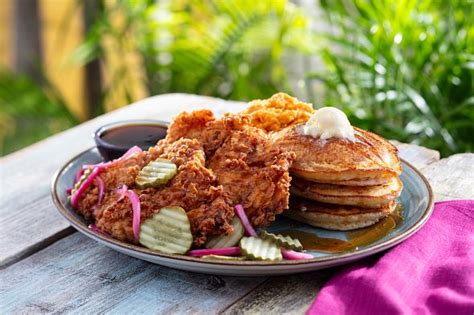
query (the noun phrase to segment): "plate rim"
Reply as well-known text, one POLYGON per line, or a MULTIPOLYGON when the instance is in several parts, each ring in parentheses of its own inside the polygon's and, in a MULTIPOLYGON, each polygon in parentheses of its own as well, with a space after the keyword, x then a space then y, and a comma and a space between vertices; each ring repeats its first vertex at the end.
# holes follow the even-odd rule
POLYGON ((421 217, 403 233, 381 243, 361 250, 336 254, 330 256, 316 257, 310 259, 298 260, 264 261, 234 261, 204 260, 198 257, 194 257, 175 254, 169 254, 153 251, 147 248, 132 244, 93 232, 81 221, 73 214, 73 210, 64 207, 58 196, 57 186, 61 175, 67 167, 80 157, 98 148, 94 146, 77 154, 69 160, 54 173, 51 185, 51 195, 54 203, 59 213, 79 232, 97 241, 101 241, 106 244, 119 247, 125 251, 134 251, 138 254, 151 256, 159 258, 170 259, 188 263, 195 263, 209 265, 249 267, 276 266, 290 266, 305 265, 319 263, 327 264, 332 262, 336 263, 348 260, 353 261, 377 253, 394 246, 400 243, 414 234, 425 224, 433 212, 434 206, 434 197, 431 185, 425 176, 412 164, 401 158, 399 159, 413 171, 423 182, 428 192, 428 202, 421 217))

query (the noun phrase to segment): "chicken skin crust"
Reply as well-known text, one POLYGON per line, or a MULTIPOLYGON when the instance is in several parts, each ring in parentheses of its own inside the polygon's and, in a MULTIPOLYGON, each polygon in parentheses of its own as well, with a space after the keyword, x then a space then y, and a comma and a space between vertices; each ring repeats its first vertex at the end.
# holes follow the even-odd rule
POLYGON ((197 139, 203 147, 206 154, 206 158, 209 158, 235 130, 242 130, 248 127, 250 122, 249 117, 232 114, 226 114, 220 119, 216 119, 211 110, 198 110, 189 113, 185 112, 180 113, 168 128, 166 140, 170 143, 182 138, 197 139))
POLYGON ((239 114, 248 116, 250 125, 264 130, 267 132, 273 132, 281 130, 287 127, 306 122, 310 117, 314 111, 311 104, 305 103, 285 93, 277 93, 268 99, 251 101, 246 109, 239 114))
POLYGON ((218 184, 217 176, 205 166, 205 155, 198 140, 182 139, 172 143, 168 143, 164 139, 148 151, 137 154, 128 159, 117 163, 103 171, 100 175, 107 189, 103 202, 91 212, 86 209, 93 209, 98 197, 98 189, 95 185, 89 188, 79 206, 79 211, 87 217, 94 217, 99 228, 120 240, 135 242, 133 235, 132 220, 133 215, 131 203, 127 198, 122 198, 115 190, 125 184, 137 194, 140 200, 142 222, 164 207, 171 206, 180 206, 186 211, 190 222, 195 246, 200 246, 205 243, 209 236, 233 232, 230 222, 235 214, 229 198, 225 196, 223 186, 218 184), (162 158, 170 160, 178 166, 178 174, 164 186, 159 188, 137 189, 134 182, 139 170, 150 161, 158 158, 162 158))
POLYGON ((266 226, 275 220, 275 216, 288 208, 290 179, 289 168, 296 155, 291 152, 282 152, 269 141, 268 137, 261 129, 249 128, 245 130, 232 133, 210 159, 207 166, 214 171, 218 178, 219 184, 223 185, 226 195, 236 204, 242 204, 251 222, 254 227, 266 226))
POLYGON ((218 181, 224 188, 225 195, 235 204, 242 204, 254 227, 265 226, 275 220, 275 216, 288 208, 290 175, 288 170, 294 159, 294 154, 290 152, 282 152, 271 140, 264 130, 251 126, 250 121, 245 115, 229 114, 220 119, 215 119, 212 113, 208 110, 200 110, 189 113, 185 112, 177 116, 168 131, 167 141, 171 142, 183 138, 197 139, 203 146, 206 154, 207 166, 216 174, 218 181))

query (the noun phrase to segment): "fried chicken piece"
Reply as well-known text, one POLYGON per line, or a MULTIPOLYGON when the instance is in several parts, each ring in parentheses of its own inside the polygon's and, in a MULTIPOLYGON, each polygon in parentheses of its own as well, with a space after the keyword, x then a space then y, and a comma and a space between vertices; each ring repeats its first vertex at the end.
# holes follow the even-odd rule
POLYGON ((250 127, 245 130, 232 133, 210 159, 208 165, 217 175, 220 184, 224 186, 225 193, 230 197, 234 204, 242 204, 253 226, 258 227, 265 226, 274 221, 276 215, 281 213, 288 208, 290 179, 289 168, 296 155, 291 152, 283 152, 270 142, 268 137, 262 130, 250 127))
POLYGON ((205 150, 207 161, 207 165, 217 175, 219 183, 223 185, 226 196, 230 198, 234 204, 242 203, 253 225, 257 227, 267 225, 275 219, 275 215, 288 208, 289 188, 290 179, 288 170, 294 158, 293 153, 284 153, 273 144, 268 136, 263 130, 250 126, 247 118, 243 115, 235 115, 229 114, 220 119, 216 119, 208 109, 189 113, 183 113, 177 116, 168 131, 167 141, 174 141, 183 137, 197 139, 201 142, 205 150))
POLYGON ((183 112, 177 116, 169 127, 167 133, 167 141, 172 142, 182 138, 196 139, 202 144, 207 156, 212 155, 235 130, 244 130, 249 124, 249 119, 245 116, 241 116, 229 114, 224 115, 221 119, 216 119, 210 110, 198 110, 190 113, 186 112, 183 112))
MULTIPOLYGON (((218 182, 213 172, 205 167, 205 155, 198 140, 182 139, 172 143, 164 140, 148 151, 136 155, 133 162, 128 160, 119 162, 113 167, 106 169, 100 176, 104 180, 107 191, 103 203, 94 213, 97 226, 117 239, 134 242, 132 224, 132 209, 130 201, 126 198, 119 200, 119 194, 113 190, 126 183, 139 196, 141 207, 141 218, 142 222, 164 207, 169 206, 179 206, 186 210, 191 226, 195 246, 203 245, 209 236, 232 232, 231 219, 235 215, 229 199, 224 195, 224 189, 218 182), (150 161, 159 157, 170 160, 178 166, 178 174, 164 186, 160 188, 137 189, 134 183, 135 177, 139 170, 150 161)), ((97 188, 91 188, 80 203, 79 211, 84 212, 85 207, 90 206, 97 198, 97 188)))
MULTIPOLYGON (((125 185, 128 187, 132 187, 135 182, 135 178, 143 167, 151 161, 159 156, 159 152, 155 150, 154 153, 150 152, 145 152, 137 153, 125 160, 113 164, 104 171, 99 174, 100 178, 104 181, 104 185, 106 189, 106 193, 113 191, 125 185)), ((99 189, 96 180, 94 184, 89 187, 84 194, 84 197, 80 200, 78 209, 75 210, 83 215, 86 219, 91 220, 95 219, 97 212, 101 211, 101 208, 97 206, 99 195, 99 189)))
POLYGON ((284 93, 276 93, 271 98, 263 100, 255 100, 250 102, 248 107, 243 111, 240 114, 248 116, 250 120, 249 124, 269 132, 278 131, 287 127, 306 122, 314 111, 311 104, 305 103, 284 93))
POLYGON ((137 154, 126 160, 117 162, 99 175, 105 183, 106 191, 102 204, 97 206, 99 191, 96 182, 89 187, 79 204, 78 212, 83 214, 87 219, 96 219, 97 226, 118 239, 134 242, 132 227, 132 207, 127 197, 119 200, 119 196, 114 190, 125 184, 139 195, 141 207, 141 220, 143 221, 165 206, 180 206, 187 211, 191 224, 195 246, 201 246, 209 236, 232 232, 230 221, 235 214, 231 205, 239 203, 243 205, 253 225, 257 227, 267 225, 275 219, 275 215, 288 208, 289 188, 290 179, 288 170, 294 158, 294 153, 284 153, 273 144, 266 132, 272 132, 307 120, 313 111, 310 105, 301 102, 283 93, 279 93, 266 100, 258 100, 251 102, 246 110, 238 114, 226 114, 222 119, 215 119, 211 111, 203 110, 180 114, 169 128, 167 138, 148 151, 137 154), (170 159, 178 166, 178 174, 162 188, 137 189, 134 182, 137 175, 144 166, 158 157, 170 159))

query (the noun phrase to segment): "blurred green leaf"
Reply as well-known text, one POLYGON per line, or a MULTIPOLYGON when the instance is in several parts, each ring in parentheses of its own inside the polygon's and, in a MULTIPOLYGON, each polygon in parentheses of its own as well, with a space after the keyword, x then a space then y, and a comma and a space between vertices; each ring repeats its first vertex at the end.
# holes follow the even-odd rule
POLYGON ((308 74, 309 78, 323 80, 326 86, 323 105, 339 106, 348 112, 352 120, 385 136, 404 141, 414 142, 440 150, 443 155, 471 150, 474 146, 474 108, 472 104, 474 97, 473 69, 470 65, 474 51, 473 5, 465 1, 404 0, 396 2, 359 0, 354 2, 341 0, 330 1, 322 0, 321 5, 331 26, 331 32, 321 33, 328 43, 323 55, 326 70, 308 74))
POLYGON ((16 75, 5 69, 0 69, 0 155, 9 153, 56 133, 66 129, 79 122, 70 112, 64 102, 58 93, 44 77, 41 85, 22 75, 16 75))

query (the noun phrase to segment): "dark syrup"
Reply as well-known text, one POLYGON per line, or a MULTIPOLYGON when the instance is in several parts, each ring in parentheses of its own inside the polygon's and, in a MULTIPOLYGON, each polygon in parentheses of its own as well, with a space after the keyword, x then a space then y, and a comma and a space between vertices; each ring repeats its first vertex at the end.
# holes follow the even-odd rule
POLYGON ((116 128, 106 131, 101 137, 104 141, 118 147, 128 148, 132 147, 136 145, 145 150, 153 146, 161 139, 166 137, 167 128, 165 127, 154 125, 130 125, 116 128))

